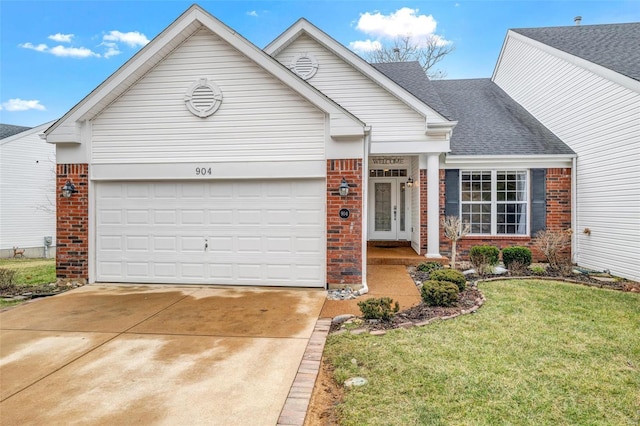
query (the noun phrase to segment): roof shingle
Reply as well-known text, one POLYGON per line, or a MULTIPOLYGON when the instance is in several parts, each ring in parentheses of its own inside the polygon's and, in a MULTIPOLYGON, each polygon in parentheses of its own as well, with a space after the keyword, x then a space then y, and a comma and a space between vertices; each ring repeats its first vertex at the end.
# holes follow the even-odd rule
POLYGON ((541 155, 570 154, 574 153, 569 147, 489 79, 469 79, 467 80, 435 80, 431 82, 450 112, 458 123, 454 129, 451 139, 451 155, 541 155))
POLYGON ((527 28, 511 29, 515 32, 550 46, 607 68, 634 79, 640 81, 640 22, 634 23, 594 25, 586 25, 559 27, 527 28))
POLYGON ((32 129, 29 127, 21 126, 6 124, 1 124, 0 122, 0 139, 8 138, 9 137, 27 130, 32 129))

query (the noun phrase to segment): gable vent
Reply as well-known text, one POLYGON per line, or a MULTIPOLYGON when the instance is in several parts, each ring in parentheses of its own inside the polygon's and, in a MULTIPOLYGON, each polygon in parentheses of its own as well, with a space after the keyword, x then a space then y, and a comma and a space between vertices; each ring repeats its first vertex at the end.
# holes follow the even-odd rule
POLYGON ((294 57, 289 67, 292 71, 305 80, 309 79, 315 75, 318 69, 318 63, 316 59, 312 54, 306 53, 301 53, 294 57))
POLYGON ((210 116, 216 112, 222 103, 222 93, 217 85, 205 78, 202 78, 191 85, 185 96, 185 102, 187 107, 190 112, 199 117, 204 118, 210 116))

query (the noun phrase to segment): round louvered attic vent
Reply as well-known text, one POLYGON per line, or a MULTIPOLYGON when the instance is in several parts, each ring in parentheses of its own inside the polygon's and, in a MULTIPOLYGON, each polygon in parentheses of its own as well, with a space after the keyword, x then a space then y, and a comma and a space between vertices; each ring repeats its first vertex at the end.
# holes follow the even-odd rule
POLYGON ((294 57, 289 67, 293 71, 299 76, 305 80, 309 79, 315 75, 318 69, 318 63, 316 59, 312 54, 306 53, 301 53, 294 57))
POLYGON ((199 117, 204 118, 214 114, 220 106, 223 98, 222 93, 217 85, 205 78, 201 78, 190 87, 185 96, 185 103, 190 112, 199 117))

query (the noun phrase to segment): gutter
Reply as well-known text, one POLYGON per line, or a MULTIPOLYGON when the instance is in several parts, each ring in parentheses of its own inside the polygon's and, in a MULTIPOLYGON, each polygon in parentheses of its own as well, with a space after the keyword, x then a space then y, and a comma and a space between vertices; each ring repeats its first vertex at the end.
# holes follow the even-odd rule
POLYGON ((577 238, 576 228, 577 226, 577 156, 572 157, 571 184, 571 219, 572 241, 571 246, 572 258, 572 262, 576 264, 578 263, 577 238))

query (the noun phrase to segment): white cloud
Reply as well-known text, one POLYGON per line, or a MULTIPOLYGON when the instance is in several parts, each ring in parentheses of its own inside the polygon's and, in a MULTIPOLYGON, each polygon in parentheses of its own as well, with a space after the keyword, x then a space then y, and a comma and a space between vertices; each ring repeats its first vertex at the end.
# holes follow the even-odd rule
POLYGON ((403 7, 385 16, 379 12, 368 12, 361 14, 355 28, 376 40, 356 41, 350 43, 351 49, 357 52, 367 52, 381 48, 385 40, 393 40, 399 37, 410 37, 417 46, 425 46, 431 43, 435 40, 438 45, 445 45, 451 43, 443 37, 435 34, 437 22, 432 15, 419 14, 419 10, 406 7, 403 7))
POLYGON ((63 42, 70 43, 72 38, 73 38, 74 34, 66 34, 56 33, 56 34, 48 36, 48 38, 54 41, 59 42, 63 42))
POLYGON ((418 37, 431 35, 435 32, 437 23, 432 15, 418 15, 419 10, 404 7, 388 15, 382 15, 380 12, 372 13, 367 12, 361 15, 356 28, 366 34, 383 38, 394 38, 404 36, 409 36, 418 37))
POLYGON ((349 47, 353 50, 359 52, 369 52, 381 49, 383 45, 378 41, 373 41, 368 39, 364 41, 355 41, 349 43, 349 47))
POLYGON ((257 17, 258 15, 257 11, 253 10, 246 13, 248 14, 246 15, 250 16, 257 17))
POLYGON ((78 48, 59 45, 51 48, 45 44, 40 44, 36 46, 29 42, 25 43, 19 44, 19 47, 34 50, 40 52, 53 54, 54 56, 65 57, 81 58, 92 57, 99 57, 100 55, 87 48, 82 47, 78 48))
POLYGON ((101 45, 106 47, 107 49, 105 53, 103 55, 104 58, 109 58, 113 56, 119 55, 121 52, 118 47, 116 43, 108 42, 103 42, 101 45))
POLYGON ((14 98, 0 104, 0 110, 13 111, 23 111, 35 109, 43 111, 47 109, 41 104, 39 100, 23 100, 19 98, 14 98))
POLYGON ((51 48, 48 52, 56 56, 63 57, 81 58, 92 57, 100 57, 100 55, 87 48, 83 47, 76 48, 59 45, 51 48))
POLYGON ((145 35, 139 32, 130 32, 124 33, 116 30, 112 30, 107 34, 103 36, 103 40, 109 42, 119 42, 124 43, 130 47, 145 46, 149 41, 145 35))
POLYGON ((23 48, 30 49, 41 52, 45 52, 48 50, 48 46, 45 44, 40 44, 36 46, 29 42, 25 42, 27 43, 22 43, 18 45, 19 47, 23 48))

